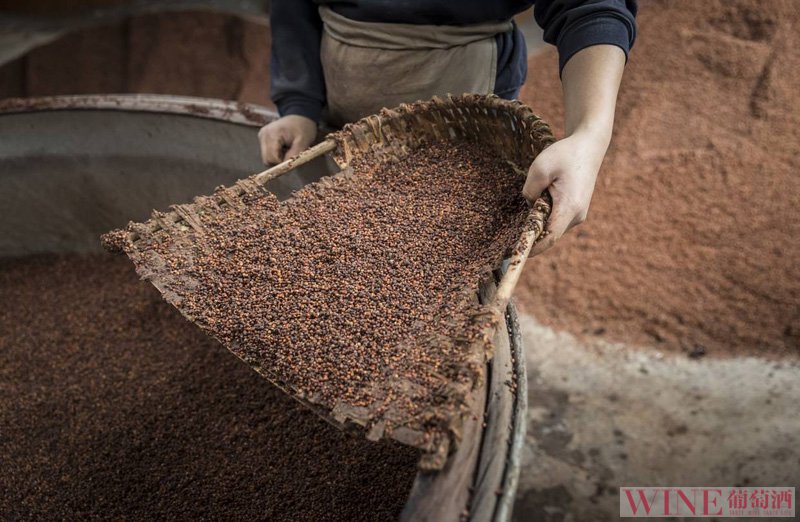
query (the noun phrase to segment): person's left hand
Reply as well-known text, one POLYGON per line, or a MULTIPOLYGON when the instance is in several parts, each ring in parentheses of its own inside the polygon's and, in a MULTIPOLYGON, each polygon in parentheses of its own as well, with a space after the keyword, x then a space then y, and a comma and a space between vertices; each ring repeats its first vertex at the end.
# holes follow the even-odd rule
POLYGON ((608 144, 607 140, 599 139, 588 133, 576 133, 551 145, 539 154, 530 167, 522 193, 532 204, 541 194, 547 188, 553 200, 553 207, 545 228, 547 234, 534 245, 531 255, 535 256, 550 248, 569 229, 581 223, 586 219, 597 176, 608 144))

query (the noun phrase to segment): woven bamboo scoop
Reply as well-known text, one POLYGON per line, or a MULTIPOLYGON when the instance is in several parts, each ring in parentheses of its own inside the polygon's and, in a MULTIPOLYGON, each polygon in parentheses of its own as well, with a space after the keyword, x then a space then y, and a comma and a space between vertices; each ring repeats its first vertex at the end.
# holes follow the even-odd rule
MULTIPOLYGON (((517 173, 524 174, 535 157, 554 140, 549 127, 522 103, 502 100, 494 96, 464 95, 404 105, 358 121, 333 134, 295 158, 238 182, 229 188, 217 190, 213 195, 197 197, 191 204, 173 206, 170 212, 155 213, 148 222, 129 225, 126 230, 108 236, 107 249, 123 250, 135 262, 138 274, 156 286, 165 298, 191 319, 181 307, 182 295, 192 290, 176 281, 153 255, 141 249, 142 240, 166 234, 180 244, 189 245, 202 235, 202 214, 212 212, 223 212, 226 206, 237 208, 243 205, 242 196, 262 189, 267 182, 330 152, 340 168, 346 169, 353 160, 367 153, 382 160, 391 161, 402 158, 411 150, 442 139, 455 145, 466 140, 479 141, 504 157, 517 173)), ((451 410, 435 412, 438 419, 445 419, 437 432, 425 432, 415 420, 389 416, 382 410, 339 403, 331 409, 324 407, 316 397, 303 395, 252 361, 247 363, 272 382, 331 422, 341 427, 352 426, 364 430, 370 439, 390 438, 423 450, 421 467, 435 470, 444 466, 448 455, 461 440, 465 418, 483 414, 473 411, 470 398, 483 381, 487 361, 492 355, 484 343, 474 342, 462 348, 474 369, 468 383, 444 383, 454 402, 460 406, 451 410)), ((531 207, 528 225, 514 246, 505 272, 498 270, 486 277, 499 277, 496 290, 482 312, 495 319, 487 322, 486 337, 491 338, 494 327, 502 317, 532 246, 541 235, 550 210, 548 198, 540 198, 531 207)), ((391 394, 403 393, 400 387, 391 394)), ((236 354, 235 347, 227 347, 236 354)))

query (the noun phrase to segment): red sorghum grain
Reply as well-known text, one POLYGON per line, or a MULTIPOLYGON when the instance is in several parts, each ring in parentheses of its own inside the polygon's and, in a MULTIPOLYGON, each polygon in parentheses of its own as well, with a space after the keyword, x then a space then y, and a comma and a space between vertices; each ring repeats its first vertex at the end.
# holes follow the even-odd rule
POLYGON ((464 396, 455 396, 450 383, 472 385, 484 362, 471 360, 467 345, 488 341, 484 330, 489 320, 474 297, 480 277, 496 265, 520 236, 529 210, 520 190, 524 181, 501 157, 474 142, 457 145, 437 143, 415 151, 399 162, 386 163, 369 156, 353 162, 351 171, 303 188, 283 204, 261 189, 241 196, 243 204, 228 205, 200 213, 194 232, 186 224, 143 237, 135 245, 140 272, 168 291, 182 312, 267 376, 330 409, 338 405, 369 408, 372 421, 389 410, 383 421, 412 427, 429 435, 447 423, 450 410, 463 406, 464 396))
POLYGON ((89 519, 172 520, 397 520, 415 476, 419 452, 396 444, 373 443, 335 429, 278 390, 179 315, 149 284, 139 282, 127 260, 105 256, 71 256, 37 256, 0 262, 0 447, 0 520, 85 520, 89 519))

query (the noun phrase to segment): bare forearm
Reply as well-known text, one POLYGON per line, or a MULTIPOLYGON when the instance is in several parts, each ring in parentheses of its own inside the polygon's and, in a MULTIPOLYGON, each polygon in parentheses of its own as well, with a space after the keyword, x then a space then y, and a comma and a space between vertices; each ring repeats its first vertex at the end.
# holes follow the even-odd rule
POLYGON ((619 47, 612 45, 597 45, 582 50, 574 55, 566 64, 562 73, 562 86, 565 108, 565 127, 567 136, 579 134, 593 137, 604 152, 610 142, 617 96, 625 64, 625 54, 619 47))
POLYGON ((547 224, 547 236, 534 247, 534 255, 542 252, 551 246, 570 228, 581 223, 586 219, 597 175, 611 138, 617 96, 625 63, 625 54, 619 47, 612 45, 598 45, 583 49, 570 58, 562 72, 562 85, 565 103, 566 137, 541 152, 531 166, 523 193, 530 200, 535 200, 545 189, 549 190, 553 203, 553 209, 547 224))

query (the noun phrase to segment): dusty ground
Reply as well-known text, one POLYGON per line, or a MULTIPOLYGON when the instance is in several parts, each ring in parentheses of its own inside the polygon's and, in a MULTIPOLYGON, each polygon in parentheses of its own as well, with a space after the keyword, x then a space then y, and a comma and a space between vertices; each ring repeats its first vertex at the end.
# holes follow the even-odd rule
POLYGON ((572 335, 543 326, 530 316, 522 315, 520 319, 526 350, 529 400, 528 427, 513 521, 573 522, 608 521, 619 518, 619 486, 797 486, 800 482, 800 419, 794 414, 800 401, 800 361, 775 362, 753 357, 691 359, 678 354, 647 350, 633 350, 628 346, 599 339, 581 340, 572 335))

